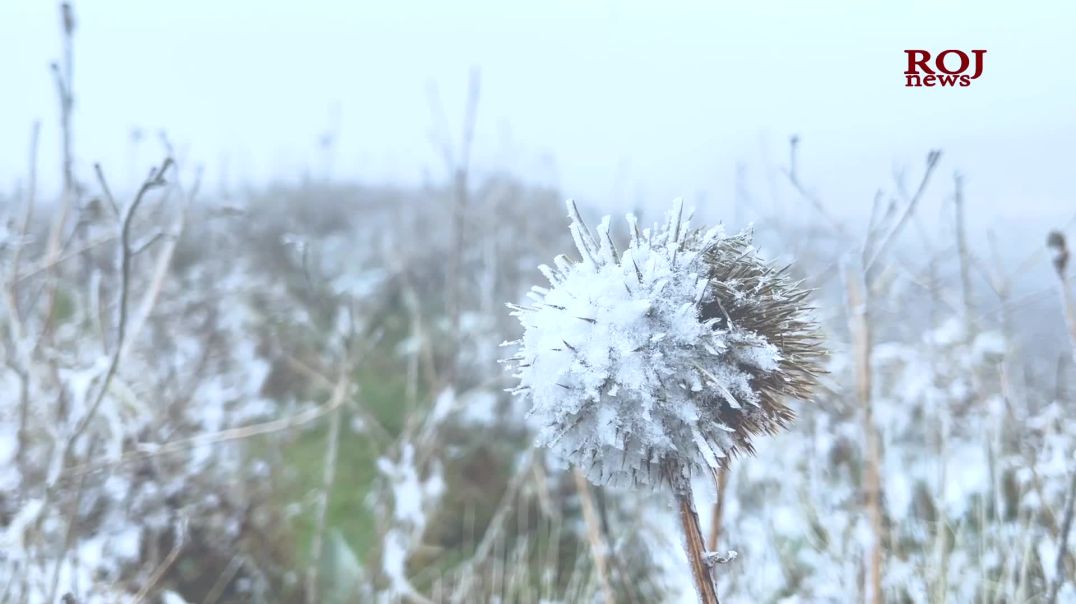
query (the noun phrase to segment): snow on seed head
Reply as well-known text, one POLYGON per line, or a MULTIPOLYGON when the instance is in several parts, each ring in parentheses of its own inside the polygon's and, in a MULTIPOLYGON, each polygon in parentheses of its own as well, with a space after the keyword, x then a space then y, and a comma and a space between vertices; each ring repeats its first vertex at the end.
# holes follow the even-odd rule
POLYGON ((539 266, 550 286, 532 288, 530 306, 510 306, 524 329, 515 355, 506 361, 520 383, 514 391, 528 395, 539 427, 538 444, 547 446, 598 484, 680 488, 694 473, 715 471, 740 452, 752 452, 751 437, 778 432, 794 417, 786 399, 810 397, 823 355, 818 332, 803 304, 807 294, 781 270, 762 260, 751 245, 751 233, 728 236, 720 227, 704 231, 692 228, 680 200, 675 201, 664 222, 641 231, 634 216, 627 216, 630 243, 621 253, 612 241, 608 216, 591 232, 569 200, 570 232, 581 259, 558 256, 551 266, 539 266))

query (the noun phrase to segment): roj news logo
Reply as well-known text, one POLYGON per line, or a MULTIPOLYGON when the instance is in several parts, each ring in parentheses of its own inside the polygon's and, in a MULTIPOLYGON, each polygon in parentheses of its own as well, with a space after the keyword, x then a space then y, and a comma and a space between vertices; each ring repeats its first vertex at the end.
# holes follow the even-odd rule
POLYGON ((983 74, 983 60, 986 50, 971 50, 970 54, 961 50, 949 49, 938 53, 933 58, 930 51, 913 49, 905 51, 907 59, 907 68, 905 73, 905 87, 932 87, 936 86, 949 87, 967 87, 983 74))

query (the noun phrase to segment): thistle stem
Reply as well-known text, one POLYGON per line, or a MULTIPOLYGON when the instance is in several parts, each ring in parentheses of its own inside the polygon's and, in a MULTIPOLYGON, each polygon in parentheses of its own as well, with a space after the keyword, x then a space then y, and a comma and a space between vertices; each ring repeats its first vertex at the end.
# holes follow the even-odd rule
POLYGON ((702 604, 719 604, 715 586, 710 567, 706 560, 706 549, 698 514, 694 505, 691 486, 687 483, 681 486, 677 491, 676 497, 679 509, 679 515, 685 538, 685 548, 698 595, 702 604))

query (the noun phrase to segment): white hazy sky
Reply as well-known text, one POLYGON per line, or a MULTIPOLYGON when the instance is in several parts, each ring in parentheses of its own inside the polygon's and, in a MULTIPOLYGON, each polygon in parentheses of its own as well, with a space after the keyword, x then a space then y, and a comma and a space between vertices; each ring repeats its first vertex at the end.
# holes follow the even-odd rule
MULTIPOLYGON (((994 223, 1019 217, 1048 223, 1076 212, 1076 6, 1072 3, 905 2, 665 3, 548 1, 520 3, 474 1, 432 2, 185 0, 78 1, 76 147, 84 175, 100 160, 116 180, 134 180, 157 155, 151 142, 132 152, 130 129, 166 130, 189 160, 205 164, 209 181, 262 182, 325 173, 327 162, 317 143, 319 135, 337 123, 339 136, 331 171, 337 179, 420 182, 425 173, 439 179, 445 171, 431 140, 430 84, 438 88, 454 137, 458 137, 469 68, 480 67, 482 83, 475 163, 481 170, 508 168, 559 187, 567 195, 609 203, 703 195, 710 201, 732 198, 737 164, 746 164, 747 184, 756 198, 769 199, 763 166, 786 163, 788 135, 802 136, 802 176, 839 212, 855 213, 868 206, 877 187, 890 185, 895 168, 917 173, 928 148, 946 151, 939 177, 946 182, 955 169, 965 174, 972 213, 994 223), (904 89, 904 48, 987 48, 985 74, 968 89, 904 89)), ((57 149, 56 104, 48 65, 60 49, 56 3, 39 0, 3 0, 0 11, 0 186, 10 188, 25 174, 32 121, 43 120, 43 175, 55 183, 57 149)))

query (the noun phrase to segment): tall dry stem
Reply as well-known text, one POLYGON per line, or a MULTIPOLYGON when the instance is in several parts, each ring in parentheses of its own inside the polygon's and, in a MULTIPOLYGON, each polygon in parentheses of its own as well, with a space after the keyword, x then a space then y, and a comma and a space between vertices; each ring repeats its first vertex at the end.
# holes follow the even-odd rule
POLYGON ((37 161, 40 130, 40 122, 35 122, 31 135, 26 202, 22 223, 19 230, 19 240, 12 253, 11 272, 5 291, 11 336, 16 352, 14 360, 8 362, 18 377, 20 389, 17 438, 16 465, 22 470, 25 465, 25 456, 29 443, 28 425, 30 412, 29 371, 30 362, 25 342, 26 331, 22 319, 19 303, 20 294, 18 277, 23 249, 28 239, 36 200, 37 178, 37 161))
MULTIPOLYGON (((74 45, 73 41, 75 26, 74 10, 68 1, 60 4, 61 20, 62 60, 51 64, 59 102, 62 161, 61 168, 63 186, 61 200, 61 208, 51 226, 47 246, 48 263, 55 261, 64 248, 64 232, 78 193, 75 181, 71 121, 74 103, 73 80, 74 45)), ((56 300, 56 290, 57 284, 53 270, 50 269, 48 283, 45 293, 44 314, 45 324, 38 338, 36 348, 51 334, 53 310, 56 300)))
MULTIPOLYGON (((1073 350, 1073 358, 1076 359, 1076 306, 1069 285, 1067 271, 1070 255, 1065 236, 1059 231, 1050 232, 1047 242, 1054 254, 1053 263, 1058 280, 1063 310, 1073 350)), ((1058 594, 1063 583, 1066 560, 1070 555, 1067 543, 1073 522, 1074 508, 1076 504, 1076 470, 1073 470, 1060 531, 1055 575, 1051 583, 1047 599, 1048 604, 1052 604, 1057 601, 1058 594)))
POLYGON ((881 477, 880 473, 881 459, 879 437, 874 422, 871 395, 872 382, 871 365, 872 346, 867 292, 863 277, 859 271, 846 270, 847 299, 849 310, 849 324, 852 340, 853 363, 857 400, 861 407, 865 443, 865 449, 862 484, 866 507, 869 515, 873 538, 868 560, 869 584, 869 600, 873 604, 879 604, 883 601, 882 584, 885 534, 884 518, 881 501, 881 477))
POLYGON ((1059 231, 1053 231, 1048 235, 1047 244, 1053 253, 1053 263, 1058 280, 1062 307, 1069 333, 1070 340, 1073 350, 1074 359, 1076 359, 1076 301, 1074 301, 1067 275, 1067 271, 1070 254, 1064 234, 1059 231))
POLYGON ((965 228, 963 178, 957 173, 954 177, 954 196, 957 248, 959 260, 965 331, 965 337, 969 339, 974 331, 974 301, 971 283, 970 270, 970 256, 967 244, 965 228))
MULTIPOLYGON (((442 130, 439 145, 452 180, 452 245, 447 264, 446 282, 447 286, 447 313, 451 321, 453 342, 448 363, 447 372, 451 382, 455 380, 458 360, 457 355, 461 333, 461 320, 463 305, 463 266, 467 235, 466 213, 470 204, 470 162, 476 126, 481 87, 480 71, 473 67, 469 75, 468 90, 458 149, 454 149, 446 123, 440 124, 442 130)), ((446 121, 434 88, 431 92, 431 108, 439 121, 446 121)))

